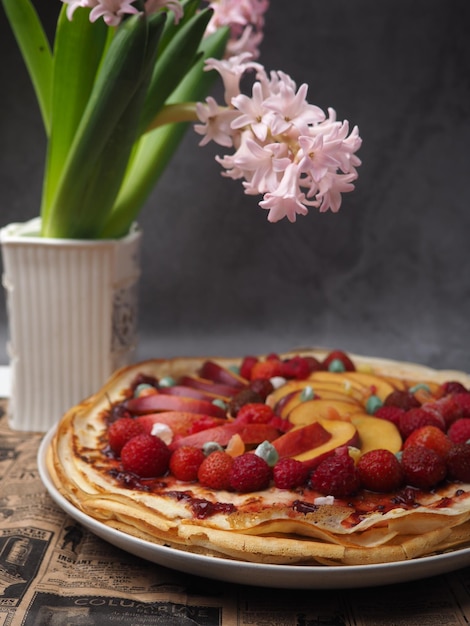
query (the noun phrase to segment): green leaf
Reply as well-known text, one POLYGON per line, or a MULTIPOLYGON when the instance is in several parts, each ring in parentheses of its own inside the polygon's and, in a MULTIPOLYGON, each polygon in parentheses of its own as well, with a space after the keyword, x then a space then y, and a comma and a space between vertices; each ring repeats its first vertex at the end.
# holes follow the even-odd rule
POLYGON ((82 118, 51 207, 44 235, 55 237, 90 238, 98 237, 104 221, 114 202, 135 138, 139 120, 140 106, 156 51, 161 27, 165 18, 164 14, 159 14, 159 20, 152 20, 152 31, 149 35, 149 22, 143 13, 128 18, 121 23, 107 52, 82 118))
MULTIPOLYGON (((138 147, 130 166, 112 212, 102 232, 103 237, 119 237, 127 233, 132 223, 137 219, 139 211, 153 189, 156 183, 168 164, 187 130, 188 124, 180 123, 164 126, 144 135, 139 142, 138 147)), ((170 103, 204 99, 218 75, 215 71, 207 72, 203 70, 205 58, 213 57, 222 58, 229 35, 227 30, 221 29, 204 41, 204 59, 201 59, 171 96, 170 103)))
POLYGON ((52 126, 48 147, 41 213, 45 224, 48 220, 49 208, 55 195, 61 174, 85 108, 90 97, 106 44, 108 35, 108 30, 103 20, 91 23, 89 19, 90 10, 80 8, 75 11, 72 22, 66 16, 66 6, 64 5, 59 17, 54 46, 52 104, 51 110, 52 126))
POLYGON ((29 0, 1 0, 26 65, 36 94, 46 133, 48 136, 51 128, 51 108, 52 68, 52 55, 48 41, 41 23, 36 11, 29 0))
POLYGON ((158 54, 162 54, 161 53, 172 39, 177 29, 190 20, 199 8, 201 4, 201 0, 184 0, 181 4, 183 8, 183 16, 179 22, 175 23, 173 12, 169 12, 159 44, 158 54))
POLYGON ((143 132, 171 94, 182 81, 198 58, 197 53, 209 21, 212 15, 212 11, 208 9, 196 14, 188 21, 174 31, 173 37, 158 57, 152 77, 142 115, 141 126, 143 132))

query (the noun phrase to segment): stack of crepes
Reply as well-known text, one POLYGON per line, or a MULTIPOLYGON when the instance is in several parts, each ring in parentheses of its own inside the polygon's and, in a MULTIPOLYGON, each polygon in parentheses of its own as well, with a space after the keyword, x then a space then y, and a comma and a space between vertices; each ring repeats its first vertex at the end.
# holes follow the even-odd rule
MULTIPOLYGON (((409 488, 386 494, 363 490, 347 498, 328 497, 309 488, 279 489, 272 484, 264 490, 246 493, 210 489, 197 482, 181 482, 168 472, 163 476, 144 480, 123 471, 119 458, 109 452, 107 429, 119 408, 126 405, 137 380, 202 380, 201 369, 208 359, 177 359, 147 361, 119 371, 95 395, 68 411, 58 425, 47 453, 47 468, 58 491, 80 511, 106 525, 138 538, 184 551, 253 562, 279 564, 354 565, 401 561, 466 546, 470 537, 470 484, 447 480, 430 491, 409 488)), ((470 387, 470 377, 462 372, 434 370, 414 364, 351 355, 356 372, 314 372, 303 381, 286 381, 274 391, 277 401, 283 394, 291 402, 290 415, 305 415, 307 402, 299 397, 308 385, 318 390, 318 397, 308 400, 311 419, 335 420, 353 424, 357 432, 355 447, 360 450, 385 446, 396 439, 388 422, 382 432, 366 408, 371 395, 384 399, 391 390, 408 390, 424 384, 432 395, 446 381, 457 381, 470 387)), ((323 360, 328 350, 304 350, 280 356, 285 360, 297 354, 323 360)), ((210 358, 224 372, 232 372, 241 360, 210 358)), ((332 453, 335 434, 333 429, 333 441, 317 452, 332 453)), ((296 417, 295 428, 300 428, 305 417, 296 417)), ((338 447, 347 443, 338 439, 334 444, 338 447)))

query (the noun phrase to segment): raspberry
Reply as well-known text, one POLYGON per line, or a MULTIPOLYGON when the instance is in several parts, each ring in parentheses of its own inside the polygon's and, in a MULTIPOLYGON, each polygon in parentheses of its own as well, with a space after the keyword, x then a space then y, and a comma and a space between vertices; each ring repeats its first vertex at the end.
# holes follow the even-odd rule
POLYGON ((267 488, 271 478, 272 471, 266 461, 259 456, 253 453, 247 453, 234 458, 232 467, 230 471, 230 485, 235 491, 244 492, 259 491, 267 488))
POLYGON ((395 406, 400 408, 406 411, 412 408, 419 407, 420 403, 411 392, 407 391, 396 390, 392 392, 385 398, 384 403, 385 406, 395 406))
POLYGON ((323 369, 324 369, 323 364, 316 358, 312 356, 307 356, 303 358, 308 362, 310 372, 319 371, 323 369))
POLYGON ((281 376, 281 369, 282 365, 280 361, 276 359, 272 358, 264 361, 260 361, 253 366, 251 374, 251 379, 253 380, 261 378, 264 379, 270 379, 277 376, 281 376))
POLYGON ((258 362, 258 358, 254 356, 245 356, 241 363, 240 370, 240 376, 247 380, 251 380, 251 373, 254 365, 258 362))
POLYGON ((452 446, 448 453, 446 460, 449 478, 453 480, 457 480, 465 482, 470 482, 470 445, 463 443, 459 443, 452 446))
POLYGON ((178 448, 172 453, 169 464, 169 468, 172 474, 179 480, 190 482, 196 481, 198 477, 198 471, 200 466, 206 457, 201 449, 190 446, 183 446, 178 448))
POLYGON ((450 427, 447 434, 452 443, 465 443, 470 440, 470 418, 462 418, 455 421, 450 427))
POLYGON ((446 381, 442 386, 442 390, 445 395, 451 394, 462 393, 468 392, 466 388, 463 384, 458 381, 446 381))
POLYGON ((330 352, 324 360, 322 364, 324 369, 329 369, 331 365, 334 361, 339 361, 343 366, 345 371, 355 371, 355 365, 346 353, 339 350, 335 350, 330 352))
POLYGON ((360 481, 358 471, 346 448, 342 450, 337 450, 335 454, 328 457, 320 463, 311 476, 310 481, 311 487, 315 490, 325 495, 331 495, 335 497, 343 497, 354 494, 360 487, 360 481))
POLYGON ((454 400, 461 409, 461 417, 470 417, 470 393, 466 392, 467 393, 457 393, 452 396, 454 400))
POLYGON ((204 486, 214 489, 221 489, 228 490, 230 486, 229 476, 231 467, 233 463, 233 458, 225 452, 217 450, 208 455, 201 464, 198 471, 198 481, 204 486))
POLYGON ((437 414, 431 413, 421 408, 412 408, 404 413, 400 418, 398 427, 401 435, 405 441, 413 431, 427 425, 432 425, 443 430, 445 429, 445 424, 443 419, 439 416, 437 414))
POLYGON ((116 455, 120 455, 122 449, 126 442, 135 436, 144 432, 141 423, 130 417, 121 417, 110 425, 108 429, 108 439, 111 449, 116 455))
POLYGON ((262 403, 263 399, 260 394, 250 388, 245 388, 239 392, 230 400, 228 409, 231 416, 236 416, 241 408, 243 406, 248 403, 262 403))
POLYGON ((441 457, 445 458, 452 444, 449 438, 441 429, 431 425, 430 425, 415 429, 405 441, 403 447, 406 448, 415 445, 420 445, 433 450, 441 457))
POLYGON ((410 446, 403 450, 401 461, 405 476, 405 480, 408 485, 425 490, 431 489, 445 479, 447 471, 445 462, 435 451, 419 445, 410 446))
POLYGON ((147 434, 141 434, 135 436, 124 445, 121 451, 121 461, 124 469, 137 475, 143 478, 149 478, 163 475, 168 469, 171 453, 168 447, 160 438, 147 434))
POLYGON ((374 412, 374 416, 381 419, 384 419, 393 423, 398 427, 400 418, 405 412, 403 409, 397 406, 389 405, 383 405, 374 412))
POLYGON ((286 457, 279 460, 274 467, 273 471, 274 483, 277 488, 284 489, 294 489, 306 483, 310 469, 302 462, 290 457, 286 457))
POLYGON ((281 363, 281 376, 288 379, 294 379, 301 380, 307 378, 311 372, 309 362, 304 358, 300 356, 295 356, 281 363))
POLYGON ((403 470, 396 456, 388 450, 384 449, 371 450, 360 457, 357 466, 358 473, 363 487, 369 490, 377 492, 389 492, 394 491, 399 488, 403 480, 403 470))
POLYGON ((260 378, 261 379, 256 379, 250 382, 249 388, 254 392, 260 395, 263 401, 273 392, 274 388, 273 384, 268 379, 264 379, 260 378))
POLYGON ((274 418, 274 413, 272 408, 265 404, 261 403, 248 403, 241 407, 241 408, 237 414, 236 421, 249 424, 254 423, 265 424, 274 418))

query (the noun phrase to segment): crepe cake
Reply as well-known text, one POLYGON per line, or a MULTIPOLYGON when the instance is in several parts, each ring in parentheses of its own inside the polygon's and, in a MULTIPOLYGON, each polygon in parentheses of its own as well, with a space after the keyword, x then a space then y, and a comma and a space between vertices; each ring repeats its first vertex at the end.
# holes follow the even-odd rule
POLYGON ((353 565, 400 561, 467 546, 470 532, 470 377, 462 372, 436 370, 415 364, 348 354, 337 350, 309 349, 286 353, 236 358, 181 358, 145 361, 118 371, 96 394, 69 410, 60 421, 47 452, 47 467, 57 490, 79 510, 106 525, 140 539, 190 552, 259 563, 353 565))

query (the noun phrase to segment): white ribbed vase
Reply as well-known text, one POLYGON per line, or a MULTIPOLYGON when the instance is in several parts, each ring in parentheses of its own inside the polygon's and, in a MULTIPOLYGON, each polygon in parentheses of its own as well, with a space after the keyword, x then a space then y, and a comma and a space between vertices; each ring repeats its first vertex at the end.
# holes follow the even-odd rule
POLYGON ((10 424, 13 429, 44 432, 50 429, 66 411, 97 391, 114 370, 133 362, 137 339, 137 319, 138 281, 140 273, 139 253, 141 234, 136 226, 125 238, 113 240, 82 240, 43 238, 39 236, 41 221, 37 218, 23 224, 12 224, 0 230, 0 239, 4 269, 3 284, 6 290, 9 327, 9 351, 12 383, 9 407, 10 424))

